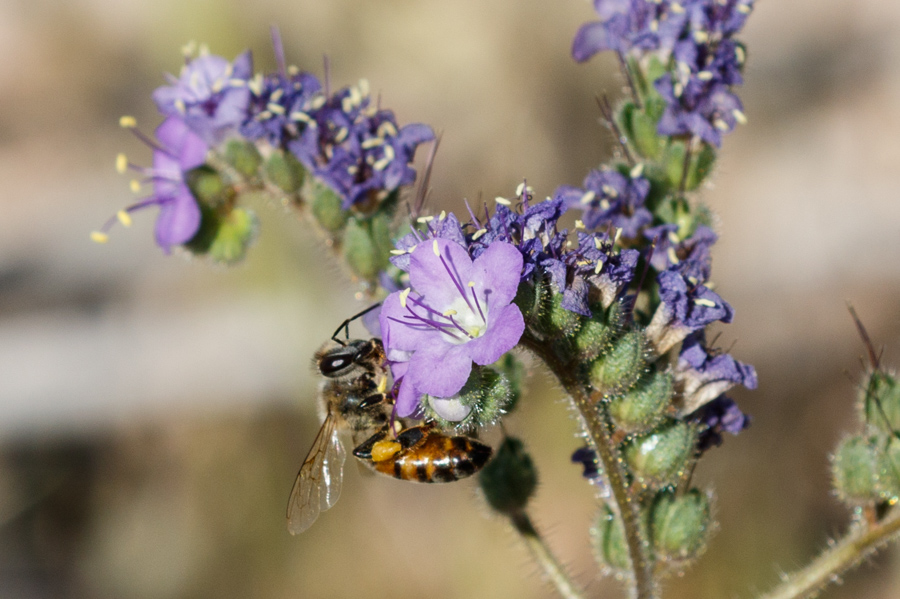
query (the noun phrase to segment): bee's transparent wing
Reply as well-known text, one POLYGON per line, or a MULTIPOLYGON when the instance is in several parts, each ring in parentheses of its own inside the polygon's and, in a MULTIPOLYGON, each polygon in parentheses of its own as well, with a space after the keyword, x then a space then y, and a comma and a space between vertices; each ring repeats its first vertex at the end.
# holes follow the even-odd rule
POLYGON ((330 413, 322 426, 298 474, 289 498, 287 509, 287 521, 288 529, 291 534, 298 534, 310 527, 317 518, 320 512, 328 509, 336 503, 340 494, 342 479, 342 469, 347 454, 339 438, 335 420, 330 413))

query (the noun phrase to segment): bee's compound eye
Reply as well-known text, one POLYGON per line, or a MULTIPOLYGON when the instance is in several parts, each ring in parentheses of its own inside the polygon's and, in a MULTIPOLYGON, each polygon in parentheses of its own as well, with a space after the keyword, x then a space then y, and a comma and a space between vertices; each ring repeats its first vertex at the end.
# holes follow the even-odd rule
POLYGON ((341 374, 346 369, 354 364, 354 358, 357 352, 343 348, 321 358, 318 365, 320 372, 326 376, 333 376, 341 374))

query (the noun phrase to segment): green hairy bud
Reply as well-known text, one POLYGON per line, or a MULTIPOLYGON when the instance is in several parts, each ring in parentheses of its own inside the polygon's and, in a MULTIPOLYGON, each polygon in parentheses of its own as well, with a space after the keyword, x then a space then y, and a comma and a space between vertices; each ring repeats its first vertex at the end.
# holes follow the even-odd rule
POLYGON ((861 393, 861 400, 864 412, 865 421, 879 430, 889 434, 900 429, 900 388, 895 377, 881 371, 873 371, 870 377, 861 393))
POLYGON ((235 192, 232 186, 227 183, 220 173, 208 166, 204 165, 185 173, 185 180, 190 190, 200 205, 214 208, 226 207, 233 204, 235 197, 235 192))
POLYGON ((270 182, 286 193, 290 194, 294 193, 299 189, 303 182, 305 177, 305 170, 298 160, 289 152, 273 152, 268 158, 265 163, 265 175, 270 182))
POLYGON ((591 304, 592 317, 584 321, 575 338, 576 348, 583 359, 590 360, 609 350, 611 341, 620 332, 622 317, 621 305, 617 302, 611 305, 607 311, 599 304, 591 304))
POLYGON ((673 378, 669 372, 655 371, 650 375, 642 378, 635 387, 626 392, 610 397, 607 404, 609 412, 618 428, 629 434, 646 432, 658 424, 663 418, 673 392, 673 378))
POLYGON ((595 524, 591 529, 591 540, 597 560, 601 565, 605 566, 614 572, 627 572, 630 567, 630 559, 625 538, 624 526, 620 518, 613 512, 609 506, 604 505, 595 524))
POLYGON ((379 212, 368 218, 351 218, 347 223, 343 238, 343 254, 352 271, 361 278, 368 281, 375 281, 380 271, 386 268, 389 262, 390 251, 393 247, 391 240, 390 225, 391 217, 385 213, 379 212))
POLYGON ((640 483, 648 487, 657 488, 676 483, 681 477, 694 453, 697 436, 696 426, 677 420, 670 420, 656 430, 633 438, 624 443, 623 454, 633 474, 640 483))
POLYGON ((510 381, 504 375, 490 367, 482 367, 475 365, 465 384, 458 394, 449 399, 468 409, 468 415, 458 421, 448 421, 434 410, 432 397, 423 403, 427 411, 427 418, 434 420, 443 428, 451 428, 461 431, 473 430, 495 424, 506 411, 512 393, 510 381))
POLYGON ((673 188, 680 188, 684 178, 684 189, 688 191, 695 190, 706 178, 712 170, 716 157, 715 150, 709 145, 701 142, 699 151, 695 150, 690 157, 690 163, 685 173, 686 145, 683 141, 671 141, 666 153, 666 172, 669 183, 673 188))
POLYGON ((705 548, 711 527, 711 520, 709 499, 697 489, 693 489, 685 494, 679 496, 669 491, 660 493, 651 509, 651 517, 654 548, 660 559, 677 562, 687 562, 699 556, 705 548))
POLYGON ((254 144, 250 142, 237 139, 232 139, 227 142, 225 149, 224 156, 225 161, 237 171, 242 176, 249 179, 256 177, 262 161, 262 157, 254 144))
POLYGON ((896 503, 900 497, 900 438, 891 435, 883 447, 878 448, 876 465, 877 469, 879 498, 883 501, 890 503, 896 503))
POLYGON ((554 333, 565 337, 569 337, 579 330, 581 326, 583 317, 582 316, 563 307, 562 305, 563 296, 561 292, 551 293, 547 317, 548 329, 554 333))
POLYGON ((303 197, 307 199, 313 216, 320 226, 330 233, 338 232, 344 228, 349 217, 349 212, 343 209, 341 198, 328 186, 310 177, 304 188, 303 197))
POLYGON ((496 451, 494 456, 482 470, 479 476, 479 482, 485 497, 491 508, 500 513, 511 515, 520 512, 525 508, 537 485, 537 472, 530 456, 525 450, 522 441, 513 437, 507 437, 496 451))
POLYGON ((853 436, 846 439, 840 444, 832 459, 832 471, 835 488, 841 500, 852 505, 869 503, 879 496, 877 438, 869 437, 853 436))
POLYGON ((632 329, 611 344, 609 351, 595 360, 590 369, 590 381, 594 388, 606 392, 615 392, 629 388, 636 382, 645 371, 646 363, 644 358, 645 348, 645 341, 642 331, 637 329, 632 329))

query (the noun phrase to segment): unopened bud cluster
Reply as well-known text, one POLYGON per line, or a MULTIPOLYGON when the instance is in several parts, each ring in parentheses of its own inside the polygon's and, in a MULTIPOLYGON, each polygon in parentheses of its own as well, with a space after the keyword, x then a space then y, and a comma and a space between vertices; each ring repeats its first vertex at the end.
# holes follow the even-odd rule
POLYGON ((836 492, 841 500, 852 506, 868 506, 893 505, 900 501, 900 422, 900 385, 895 375, 877 369, 868 374, 860 393, 860 416, 864 423, 863 432, 846 438, 841 442, 832 459, 832 470, 836 492))

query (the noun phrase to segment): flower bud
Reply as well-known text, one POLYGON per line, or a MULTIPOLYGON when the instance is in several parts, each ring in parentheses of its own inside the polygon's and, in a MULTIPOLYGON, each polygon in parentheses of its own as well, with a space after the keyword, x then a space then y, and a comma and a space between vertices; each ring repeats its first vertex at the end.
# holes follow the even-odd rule
POLYGON ((625 538, 624 526, 621 519, 613 512, 609 506, 604 505, 595 525, 591 529, 591 538, 596 558, 600 564, 617 573, 624 573, 629 571, 630 565, 630 559, 625 538))
POLYGON ((368 218, 352 218, 348 220, 343 239, 343 254, 352 271, 366 281, 375 281, 380 271, 384 270, 389 263, 390 250, 394 247, 391 241, 390 224, 391 218, 387 213, 379 212, 368 218))
POLYGON ((694 453, 697 439, 697 431, 695 426, 678 420, 670 420, 654 431, 631 438, 623 445, 623 455, 637 481, 646 486, 657 488, 676 483, 682 475, 694 453))
POLYGON ((255 144, 237 138, 233 138, 227 142, 224 152, 224 158, 228 164, 232 166, 239 174, 248 179, 256 177, 260 166, 262 162, 262 158, 255 144))
POLYGON ((652 532, 654 547, 658 558, 665 561, 686 562, 699 556, 705 549, 711 526, 710 506, 708 498, 697 489, 693 489, 682 495, 677 495, 670 491, 660 492, 651 509, 652 532))
POLYGON ((460 392, 451 398, 438 398, 428 397, 424 405, 426 409, 426 418, 434 420, 443 428, 454 428, 458 431, 473 430, 495 424, 505 412, 510 400, 511 392, 510 381, 502 374, 492 368, 474 365, 470 375, 460 392))
POLYGON ((496 452, 493 458, 482 470, 479 476, 479 483, 486 499, 491 508, 498 512, 510 515, 519 512, 525 508, 537 485, 537 474, 532 460, 519 439, 507 436, 496 452))
POLYGON ((673 378, 670 372, 656 371, 651 374, 642 378, 636 386, 625 392, 609 398, 607 408, 617 428, 629 434, 646 432, 658 424, 664 416, 673 392, 673 378))
POLYGON ((632 329, 614 341, 608 351, 595 360, 590 369, 590 381, 595 389, 608 393, 613 393, 630 388, 646 370, 646 362, 644 358, 645 346, 645 341, 642 331, 638 329, 632 329))
POLYGON ((509 386, 509 397, 504 408, 504 413, 509 413, 514 410, 522 394, 523 384, 527 373, 524 365, 520 359, 515 356, 512 352, 508 352, 499 360, 492 365, 508 382, 509 386))
POLYGON ((592 317, 584 321, 575 338, 575 345, 583 359, 590 360, 609 350, 611 341, 620 331, 622 324, 622 310, 619 302, 614 302, 607 311, 599 304, 591 304, 592 317))
POLYGON ((877 454, 877 463, 878 489, 880 499, 891 504, 896 503, 900 497, 900 438, 891 435, 884 447, 879 447, 877 454))
POLYGON ((299 161, 289 152, 276 151, 269 156, 265 163, 265 174, 267 179, 284 192, 290 194, 295 192, 299 189, 303 182, 306 174, 305 170, 299 161))
POLYGON ((581 327, 583 318, 582 316, 562 306, 563 296, 562 292, 551 292, 550 299, 548 306, 547 320, 549 331, 553 334, 565 337, 569 337, 576 333, 581 327))
POLYGON ((657 123, 665 107, 665 102, 661 97, 655 96, 648 99, 644 110, 640 109, 631 101, 624 104, 619 114, 619 120, 623 132, 640 155, 648 160, 655 161, 660 157, 664 148, 665 138, 660 137, 657 133, 657 123))
POLYGON ((900 429, 900 388, 895 377, 881 371, 873 371, 861 393, 861 400, 864 412, 865 421, 879 430, 889 434, 900 429))
POLYGON ((868 437, 855 436, 844 439, 832 458, 832 471, 835 489, 842 501, 853 505, 869 503, 879 496, 878 472, 877 437, 868 437))
POLYGON ((214 261, 230 264, 240 261, 245 257, 247 250, 254 240, 258 231, 258 222, 254 213, 250 209, 234 208, 227 211, 221 210, 217 211, 205 204, 201 204, 201 223, 197 233, 190 241, 184 244, 185 248, 197 255, 208 254, 214 261))
POLYGON ((326 232, 335 233, 343 229, 347 222, 350 212, 343 209, 341 197, 328 186, 314 178, 309 177, 303 191, 303 196, 309 203, 312 215, 318 223, 326 232))
POLYGON ((670 184, 673 188, 680 188, 684 177, 683 187, 687 191, 695 190, 706 178, 710 173, 715 162, 716 156, 714 148, 706 143, 701 143, 699 151, 694 151, 690 158, 690 163, 685 173, 684 163, 686 158, 686 144, 682 141, 671 141, 667 150, 665 159, 667 176, 670 184))
POLYGON ((218 208, 231 205, 235 197, 235 192, 232 186, 228 185, 220 173, 205 164, 185 173, 185 181, 194 197, 201 207, 206 206, 214 208, 218 208))

